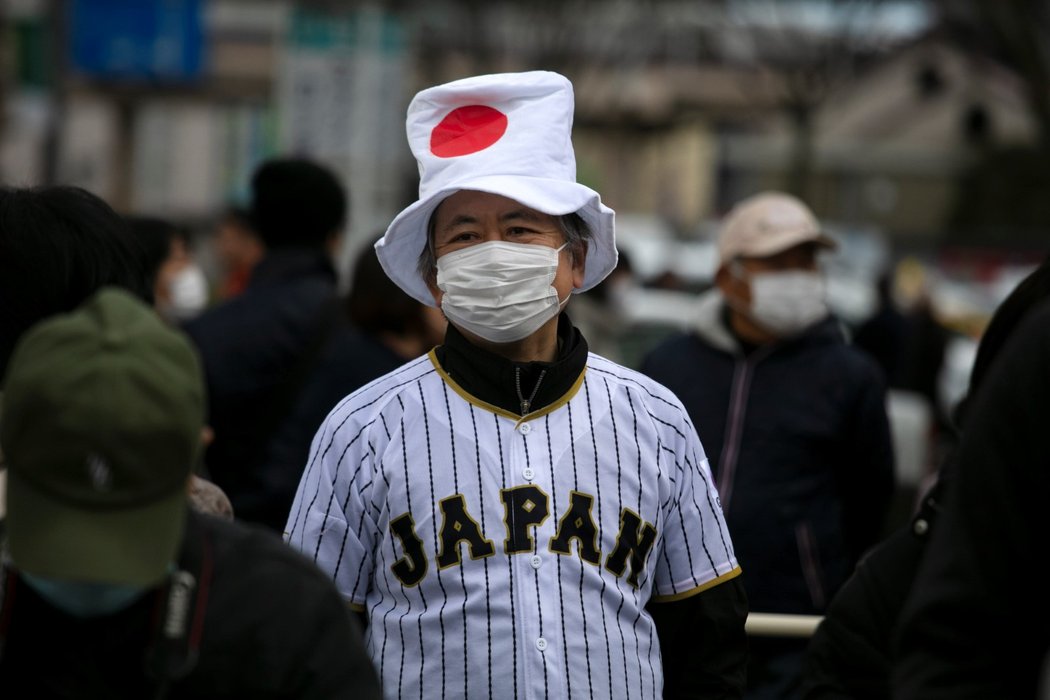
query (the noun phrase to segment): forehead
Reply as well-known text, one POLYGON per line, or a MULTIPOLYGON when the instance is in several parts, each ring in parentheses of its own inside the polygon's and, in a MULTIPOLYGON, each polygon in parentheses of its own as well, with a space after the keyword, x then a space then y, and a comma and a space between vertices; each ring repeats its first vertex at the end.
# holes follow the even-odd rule
POLYGON ((461 190, 443 200, 434 212, 434 220, 438 231, 455 221, 467 219, 479 220, 491 217, 501 218, 513 214, 518 214, 526 218, 542 221, 554 222, 554 217, 532 209, 513 199, 499 195, 471 190, 461 190))

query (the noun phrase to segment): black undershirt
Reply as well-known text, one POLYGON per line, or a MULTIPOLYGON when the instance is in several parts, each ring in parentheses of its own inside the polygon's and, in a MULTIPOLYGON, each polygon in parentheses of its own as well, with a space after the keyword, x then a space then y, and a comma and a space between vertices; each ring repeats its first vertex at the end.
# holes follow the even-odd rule
POLYGON ((528 412, 534 412, 560 400, 567 394, 585 368, 588 355, 588 346, 582 335, 572 324, 566 314, 562 312, 558 322, 559 355, 555 362, 515 362, 472 344, 452 324, 448 325, 444 344, 435 349, 435 354, 440 365, 453 381, 475 398, 515 414, 522 415, 521 398, 529 399, 535 390, 528 412), (517 374, 520 378, 521 399, 518 393, 517 374))

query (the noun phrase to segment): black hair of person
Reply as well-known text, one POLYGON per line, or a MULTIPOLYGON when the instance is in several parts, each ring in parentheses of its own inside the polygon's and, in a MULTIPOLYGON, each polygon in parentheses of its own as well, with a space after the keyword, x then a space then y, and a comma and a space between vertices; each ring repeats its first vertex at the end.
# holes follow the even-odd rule
POLYGON ((19 338, 33 324, 54 314, 72 311, 102 286, 123 287, 147 303, 152 303, 152 289, 143 265, 143 250, 124 219, 100 198, 80 188, 68 186, 46 186, 35 188, 0 187, 0 376, 5 372, 9 358, 19 338))
POLYGON ((293 248, 324 249, 331 236, 340 232, 347 218, 349 205, 347 193, 337 176, 330 170, 312 161, 299 158, 280 158, 264 162, 252 176, 250 216, 252 226, 268 249, 293 248))
POLYGON ((170 257, 173 241, 180 239, 188 245, 189 239, 185 231, 172 223, 158 218, 143 216, 130 216, 126 219, 133 235, 137 240, 142 249, 144 268, 148 278, 148 282, 152 288, 162 265, 170 257))
POLYGON ((1042 264, 1021 281, 1000 305, 996 309, 980 340, 971 374, 966 397, 956 407, 952 417, 956 425, 962 427, 971 397, 975 396, 994 361, 1018 325, 1033 308, 1050 297, 1050 256, 1042 264))
POLYGON ((390 332, 399 335, 422 332, 424 324, 424 306, 398 287, 383 271, 372 240, 359 254, 353 268, 351 286, 347 297, 346 310, 354 326, 364 332, 375 335, 384 332, 390 332))
POLYGON ((248 230, 254 233, 255 229, 250 210, 248 208, 237 205, 230 205, 223 210, 219 219, 222 222, 230 222, 240 227, 248 230))

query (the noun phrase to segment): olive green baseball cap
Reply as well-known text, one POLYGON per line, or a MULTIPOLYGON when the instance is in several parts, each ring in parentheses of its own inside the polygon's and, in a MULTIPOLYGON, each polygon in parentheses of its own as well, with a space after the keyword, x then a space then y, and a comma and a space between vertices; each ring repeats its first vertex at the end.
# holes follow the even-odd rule
POLYGON ((205 390, 200 361, 187 339, 162 321, 153 310, 123 290, 106 287, 73 312, 49 318, 30 329, 19 342, 8 367, 3 395, 0 443, 8 466, 7 525, 10 555, 15 567, 33 574, 79 581, 148 585, 160 581, 177 557, 185 522, 187 481, 199 450, 205 407, 205 390))

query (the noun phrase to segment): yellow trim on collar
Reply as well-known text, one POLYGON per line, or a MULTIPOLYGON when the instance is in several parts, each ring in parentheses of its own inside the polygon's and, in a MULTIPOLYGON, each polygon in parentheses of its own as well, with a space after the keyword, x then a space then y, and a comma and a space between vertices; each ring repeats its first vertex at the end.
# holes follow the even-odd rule
POLYGON ((478 407, 516 421, 515 426, 546 415, 556 410, 569 402, 582 386, 586 372, 586 366, 569 390, 558 400, 541 409, 522 416, 483 401, 472 395, 455 382, 444 370, 437 359, 436 353, 433 348, 428 354, 429 358, 438 374, 449 386, 456 393, 465 400, 478 407))
POLYGON ((739 576, 742 572, 741 568, 737 565, 733 570, 714 579, 706 582, 695 588, 676 594, 661 596, 651 596, 651 602, 662 603, 679 601, 689 598, 724 582, 739 576))

